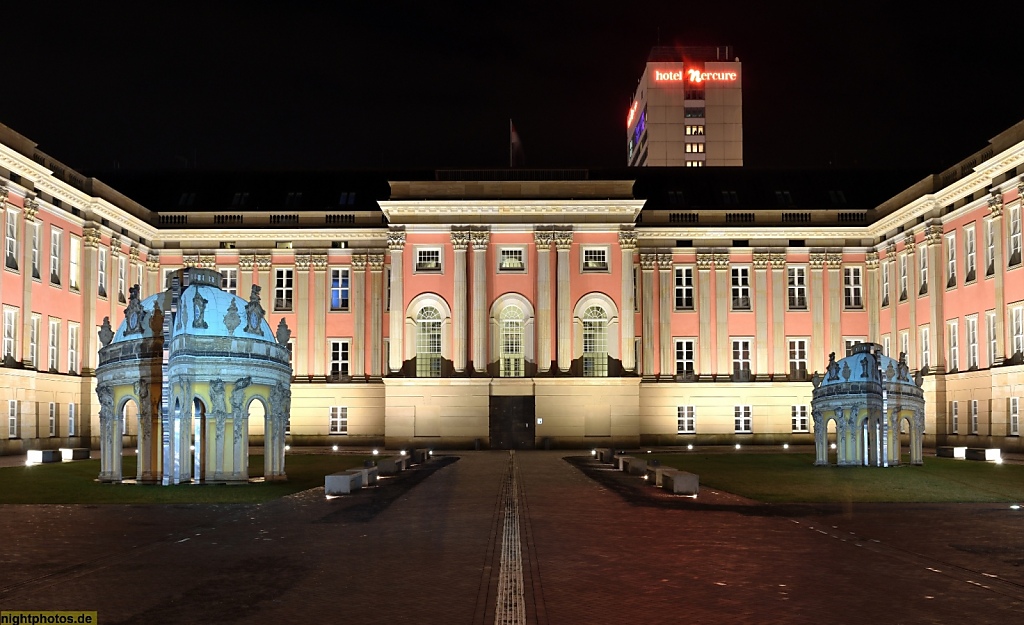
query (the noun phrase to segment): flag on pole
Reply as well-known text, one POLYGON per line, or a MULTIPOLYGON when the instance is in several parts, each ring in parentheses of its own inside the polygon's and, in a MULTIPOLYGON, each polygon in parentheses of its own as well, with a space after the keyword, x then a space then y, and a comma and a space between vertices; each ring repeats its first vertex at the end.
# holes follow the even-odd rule
POLYGON ((509 167, 513 168, 517 166, 523 166, 525 163, 525 153, 523 149, 521 141, 517 132, 511 119, 509 121, 509 167))

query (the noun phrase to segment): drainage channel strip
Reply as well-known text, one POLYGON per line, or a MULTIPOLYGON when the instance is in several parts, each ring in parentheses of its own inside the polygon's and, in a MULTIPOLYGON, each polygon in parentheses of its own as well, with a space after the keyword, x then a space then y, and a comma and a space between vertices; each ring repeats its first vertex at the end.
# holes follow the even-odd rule
POLYGON ((505 482, 504 518, 495 617, 495 625, 526 625, 526 619, 519 517, 518 494, 514 451, 510 453, 509 467, 505 482))

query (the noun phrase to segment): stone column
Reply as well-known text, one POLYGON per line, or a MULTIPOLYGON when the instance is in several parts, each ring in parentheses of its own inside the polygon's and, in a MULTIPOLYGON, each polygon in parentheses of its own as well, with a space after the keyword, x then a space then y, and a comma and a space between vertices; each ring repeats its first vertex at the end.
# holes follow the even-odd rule
POLYGON ((641 253, 640 257, 642 280, 641 286, 642 290, 642 355, 643 361, 642 372, 645 377, 653 377, 656 371, 654 365, 654 339, 655 335, 654 324, 654 282, 653 275, 657 258, 656 254, 641 253))
POLYGON ((714 325, 716 329, 716 349, 717 359, 716 374, 727 379, 732 375, 731 345, 729 333, 728 314, 731 308, 731 281, 729 259, 729 254, 713 254, 716 285, 716 312, 714 325))
POLYGON ((868 313, 868 341, 874 343, 880 343, 879 318, 881 299, 879 295, 879 258, 877 252, 869 252, 866 256, 866 275, 865 280, 867 288, 865 303, 868 313))
POLYGON ((713 326, 711 315, 711 303, 714 298, 710 282, 713 254, 703 254, 698 252, 696 256, 698 272, 697 294, 696 292, 699 326, 701 330, 698 334, 698 348, 696 358, 695 368, 699 381, 711 381, 713 378, 712 374, 716 369, 712 361, 715 347, 713 343, 714 333, 710 330, 713 326))
MULTIPOLYGON (((313 371, 313 381, 325 383, 328 370, 327 357, 326 328, 326 320, 328 304, 327 299, 327 280, 328 256, 324 253, 311 255, 310 261, 314 274, 313 315, 313 371)), ((299 327, 299 333, 301 336, 303 330, 299 327)), ((308 328, 305 333, 309 335, 308 328)))
MULTIPOLYGON (((917 347, 918 328, 917 323, 917 302, 919 286, 916 282, 919 269, 915 255, 916 243, 914 233, 907 233, 904 238, 905 252, 907 256, 907 273, 908 295, 906 302, 909 307, 908 347, 907 362, 912 363, 916 362, 919 369, 920 365, 920 353, 917 347)), ((933 365, 935 362, 935 337, 930 335, 930 349, 933 365)))
POLYGON ((769 367, 768 314, 768 291, 767 276, 770 257, 768 253, 753 253, 754 277, 754 290, 755 342, 754 380, 770 380, 769 367))
POLYGON ((886 248, 886 257, 884 262, 888 263, 889 269, 889 289, 888 294, 889 298, 890 324, 890 350, 889 357, 898 357, 899 348, 898 335, 898 317, 897 313, 899 301, 899 286, 900 282, 896 251, 896 246, 894 241, 888 241, 886 248))
POLYGON ((309 294, 309 286, 311 258, 310 254, 296 254, 294 259, 296 272, 295 284, 296 288, 295 309, 298 327, 300 334, 296 339, 292 357, 293 373, 296 378, 307 378, 310 374, 310 361, 314 358, 313 354, 324 349, 319 343, 310 344, 313 339, 312 332, 301 332, 304 324, 308 326, 310 319, 309 294))
POLYGON ((659 254, 657 258, 659 273, 659 326, 658 330, 660 358, 659 376, 670 378, 675 375, 675 363, 674 346, 672 345, 671 316, 674 308, 672 300, 673 289, 672 282, 672 254, 659 254))
MULTIPOLYGON (((824 305, 828 295, 824 289, 824 275, 826 264, 826 255, 822 253, 810 253, 809 258, 809 290, 808 297, 811 313, 811 338, 808 356, 808 371, 824 371, 827 353, 835 350, 825 343, 824 334, 824 305)), ((843 354, 837 353, 837 360, 843 357, 843 354)), ((829 288, 836 288, 831 283, 829 288)))
POLYGON ((829 287, 827 291, 829 295, 828 301, 829 309, 828 315, 829 339, 829 352, 835 351, 839 358, 845 357, 845 345, 842 335, 841 318, 844 305, 844 279, 842 267, 842 253, 831 253, 826 253, 826 263, 828 270, 829 287))
MULTIPOLYGON (((944 275, 945 271, 945 264, 942 259, 943 241, 943 229, 941 224, 932 224, 925 227, 922 254, 927 254, 928 262, 929 301, 930 317, 928 321, 930 329, 931 351, 931 368, 938 373, 947 371, 947 361, 945 348, 946 328, 943 306, 945 287, 944 275)), ((942 407, 934 406, 937 412, 942 407)))
POLYGON ((144 288, 146 297, 162 291, 166 289, 162 283, 162 278, 160 268, 159 256, 154 251, 149 251, 147 255, 147 259, 145 263, 147 284, 144 288))
POLYGON ((636 367, 635 358, 635 333, 634 326, 635 316, 634 312, 633 283, 634 268, 633 257, 637 239, 635 230, 624 230, 619 232, 619 243, 621 255, 621 309, 620 313, 621 357, 622 366, 625 371, 635 371, 636 367))
POLYGON ((571 365, 572 355, 571 317, 572 315, 570 285, 570 252, 572 245, 573 232, 569 230, 554 231, 557 254, 557 346, 557 362, 559 370, 563 372, 569 371, 571 365))
POLYGON ((472 336, 472 357, 474 372, 486 375, 487 369, 487 355, 488 339, 487 314, 489 301, 487 283, 488 268, 487 261, 487 249, 490 233, 485 230, 474 230, 471 234, 473 250, 472 336))
POLYGON ((769 259, 771 264, 772 290, 772 373, 776 379, 787 379, 789 374, 788 355, 788 347, 785 330, 785 316, 787 292, 787 278, 785 269, 786 257, 785 253, 771 253, 769 259))
POLYGON ((274 312, 275 284, 271 277, 272 254, 268 253, 259 253, 255 255, 256 283, 262 287, 263 291, 263 297, 272 303, 269 307, 270 312, 274 312))
POLYGON ((82 288, 83 300, 82 321, 79 333, 79 345, 78 362, 75 369, 81 374, 91 375, 95 368, 96 336, 97 322, 98 286, 98 261, 100 237, 100 230, 96 225, 83 227, 82 248, 83 252, 82 275, 82 288))
POLYGON ((386 366, 383 363, 382 353, 383 337, 382 331, 383 283, 384 254, 379 251, 372 251, 368 256, 368 262, 370 269, 370 290, 371 302, 370 325, 371 355, 371 376, 384 376, 386 366))
POLYGON ((245 300, 249 299, 251 292, 253 269, 255 265, 255 255, 239 255, 238 263, 239 267, 237 295, 245 300))
MULTIPOLYGON (((452 246, 454 251, 454 291, 452 309, 453 336, 452 341, 452 358, 454 370, 458 373, 464 372, 467 364, 468 329, 467 318, 467 281, 466 254, 470 239, 469 231, 461 230, 452 230, 450 234, 452 246)), ((474 291, 474 335, 476 331, 475 304, 478 295, 474 291)), ((474 282, 477 277, 474 270, 474 282)))
POLYGON ((352 367, 351 376, 360 378, 365 377, 365 300, 363 285, 366 277, 367 255, 363 253, 355 253, 352 258, 352 274, 350 278, 350 303, 353 314, 352 361, 352 367))
POLYGON ((550 248, 554 239, 552 231, 535 231, 534 236, 537 249, 537 298, 536 302, 537 356, 538 373, 545 373, 549 371, 552 363, 551 337, 551 313, 550 248))
POLYGON ((401 371, 403 362, 403 329, 404 315, 403 280, 403 251, 406 239, 406 234, 404 230, 389 230, 387 239, 390 258, 391 272, 391 295, 389 309, 389 354, 388 371, 394 375, 401 371))
MULTIPOLYGON (((1005 319, 1006 313, 1006 307, 1004 287, 1005 266, 1003 250, 1005 242, 1003 228, 1002 212, 1004 207, 1001 192, 995 190, 989 197, 988 202, 994 233, 994 256, 993 260, 994 270, 995 320, 997 342, 994 362, 989 365, 994 366, 1002 364, 1006 356, 1012 349, 1007 336, 1005 319)), ((1018 191, 1020 197, 1024 197, 1024 189, 1019 186, 1018 191)), ((987 337, 988 328, 983 335, 987 337)))
MULTIPOLYGON (((22 220, 20 232, 22 233, 21 252, 22 296, 22 333, 21 338, 22 354, 21 361, 27 365, 31 360, 30 338, 32 330, 32 312, 33 308, 32 297, 34 280, 32 276, 32 248, 36 225, 36 217, 38 210, 38 204, 34 198, 27 198, 22 213, 22 220)), ((39 336, 36 336, 36 362, 32 363, 33 368, 38 370, 41 353, 39 347, 42 342, 39 336)), ((120 320, 112 316, 111 325, 116 330, 120 320)), ((6 189, 0 197, 6 199, 6 189)), ((40 334, 45 330, 41 327, 37 330, 40 334)), ((87 332, 94 332, 95 328, 89 328, 87 332)))

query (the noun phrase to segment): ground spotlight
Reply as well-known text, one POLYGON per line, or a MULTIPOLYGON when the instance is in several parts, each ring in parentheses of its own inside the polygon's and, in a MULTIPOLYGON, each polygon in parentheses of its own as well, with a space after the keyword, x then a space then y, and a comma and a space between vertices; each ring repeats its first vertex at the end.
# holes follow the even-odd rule
POLYGON ((741 446, 738 442, 736 445, 735 443, 735 449, 739 450, 740 448, 741 450, 741 446))
POLYGON ((787 449, 787 451, 789 447, 788 443, 786 443, 783 445, 783 449, 787 449))
POLYGON ((338 447, 337 445, 333 445, 332 447, 332 451, 336 452, 338 451, 338 447))
POLYGON ((591 453, 592 456, 596 456, 596 450, 594 449, 592 449, 590 453, 591 453))
POLYGON ((371 454, 375 456, 379 454, 379 451, 377 449, 373 449, 371 454))
POLYGON ((836 448, 836 443, 831 443, 830 448, 830 449, 835 450, 836 448))
POLYGON ((290 451, 290 445, 285 445, 285 451, 290 451))
POLYGON ((693 444, 688 444, 687 447, 688 450, 692 450, 693 448, 693 444))

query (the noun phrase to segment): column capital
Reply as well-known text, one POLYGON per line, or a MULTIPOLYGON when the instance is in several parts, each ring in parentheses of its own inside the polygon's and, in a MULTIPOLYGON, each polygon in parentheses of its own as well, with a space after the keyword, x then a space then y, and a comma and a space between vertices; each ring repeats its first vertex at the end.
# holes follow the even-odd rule
POLYGON ((929 246, 936 245, 941 243, 943 238, 943 229, 941 225, 936 224, 926 226, 924 234, 924 245, 929 246))
POLYGON ((568 251, 571 247, 573 239, 573 232, 570 230, 559 230, 553 232, 555 245, 558 251, 568 251))
POLYGON ((771 260, 771 255, 768 253, 753 253, 753 264, 756 270, 766 270, 771 260))
POLYGON ((387 236, 387 246, 390 251, 401 251, 404 247, 406 240, 406 234, 404 230, 397 230, 393 229, 388 231, 387 236))
POLYGON ((868 269, 876 269, 879 265, 879 256, 877 252, 869 252, 866 254, 866 258, 865 262, 868 269))
POLYGON ((264 271, 269 270, 272 264, 272 258, 271 254, 257 254, 255 257, 256 268, 260 271, 264 271))
POLYGON ((907 233, 904 237, 904 251, 909 254, 913 254, 916 248, 917 244, 914 233, 907 233))
POLYGON ((374 272, 379 272, 383 271, 384 265, 384 252, 371 252, 367 258, 370 270, 374 272))
MULTIPOLYGON (((1000 217, 1004 206, 1002 194, 998 189, 993 189, 988 199, 988 205, 992 218, 1000 217)), ((1024 197, 1024 183, 1018 184, 1018 193, 1020 197, 1024 197)))
POLYGON ((83 246, 87 249, 94 249, 99 247, 101 235, 99 227, 95 226, 88 226, 83 229, 83 246))
POLYGON ((786 262, 786 255, 783 253, 769 253, 769 259, 773 270, 781 270, 785 268, 786 262))
POLYGON ((673 265, 672 260, 672 254, 658 254, 657 259, 659 270, 664 271, 670 271, 673 265))
POLYGON ((710 270, 714 262, 714 254, 705 254, 699 253, 696 255, 696 259, 697 265, 699 270, 710 270))
MULTIPOLYGON (((38 200, 33 196, 25 197, 24 208, 24 213, 26 221, 33 222, 35 221, 39 208, 38 200)), ((7 200, 7 194, 5 192, 2 199, 7 200)))
POLYGON ((652 254, 640 253, 640 261, 641 267, 643 271, 653 271, 658 258, 658 254, 652 254))
POLYGON ((295 254, 294 260, 296 268, 300 271, 308 271, 312 262, 310 254, 295 254))
POLYGON ((132 262, 138 262, 140 258, 140 251, 137 245, 132 245, 129 250, 129 257, 132 262))
POLYGON ((886 256, 886 260, 890 262, 895 262, 896 258, 896 241, 890 240, 887 244, 885 250, 886 256))
POLYGON ((620 230, 618 234, 619 245, 624 250, 632 250, 636 248, 637 242, 637 235, 635 231, 631 229, 629 230, 620 230))
POLYGON ((357 271, 364 271, 366 268, 368 262, 368 258, 367 254, 361 253, 357 253, 352 256, 351 264, 353 269, 357 271))
POLYGON ((146 268, 151 271, 155 271, 158 270, 160 265, 159 260, 159 256, 150 254, 147 259, 146 264, 146 268))
POLYGON ((311 254, 311 265, 314 271, 320 271, 318 272, 326 271, 328 264, 328 258, 327 254, 311 254))
POLYGON ((809 253, 809 263, 812 268, 824 268, 827 264, 827 258, 825 253, 809 253))
POLYGON ((110 252, 112 258, 116 258, 121 255, 120 242, 116 239, 111 239, 110 252))
POLYGON ((238 262, 240 269, 251 271, 255 265, 255 256, 250 254, 240 255, 238 262))
POLYGON ((469 231, 463 230, 452 230, 450 233, 453 249, 457 252, 465 252, 467 249, 470 242, 470 235, 469 231))
POLYGON ((538 230, 534 232, 535 244, 537 245, 538 251, 548 251, 554 240, 554 233, 549 230, 538 230))
POLYGON ((474 250, 475 251, 484 251, 489 243, 490 233, 488 230, 470 230, 470 236, 474 250))
POLYGON ((720 253, 714 253, 713 256, 713 260, 716 269, 720 269, 723 270, 728 269, 730 261, 728 254, 720 253))
POLYGON ((825 260, 827 265, 832 268, 838 268, 842 266, 843 256, 841 252, 830 252, 825 254, 825 260))
POLYGON ((189 255, 187 254, 182 256, 182 266, 186 268, 195 267, 199 267, 200 263, 199 254, 189 255))

